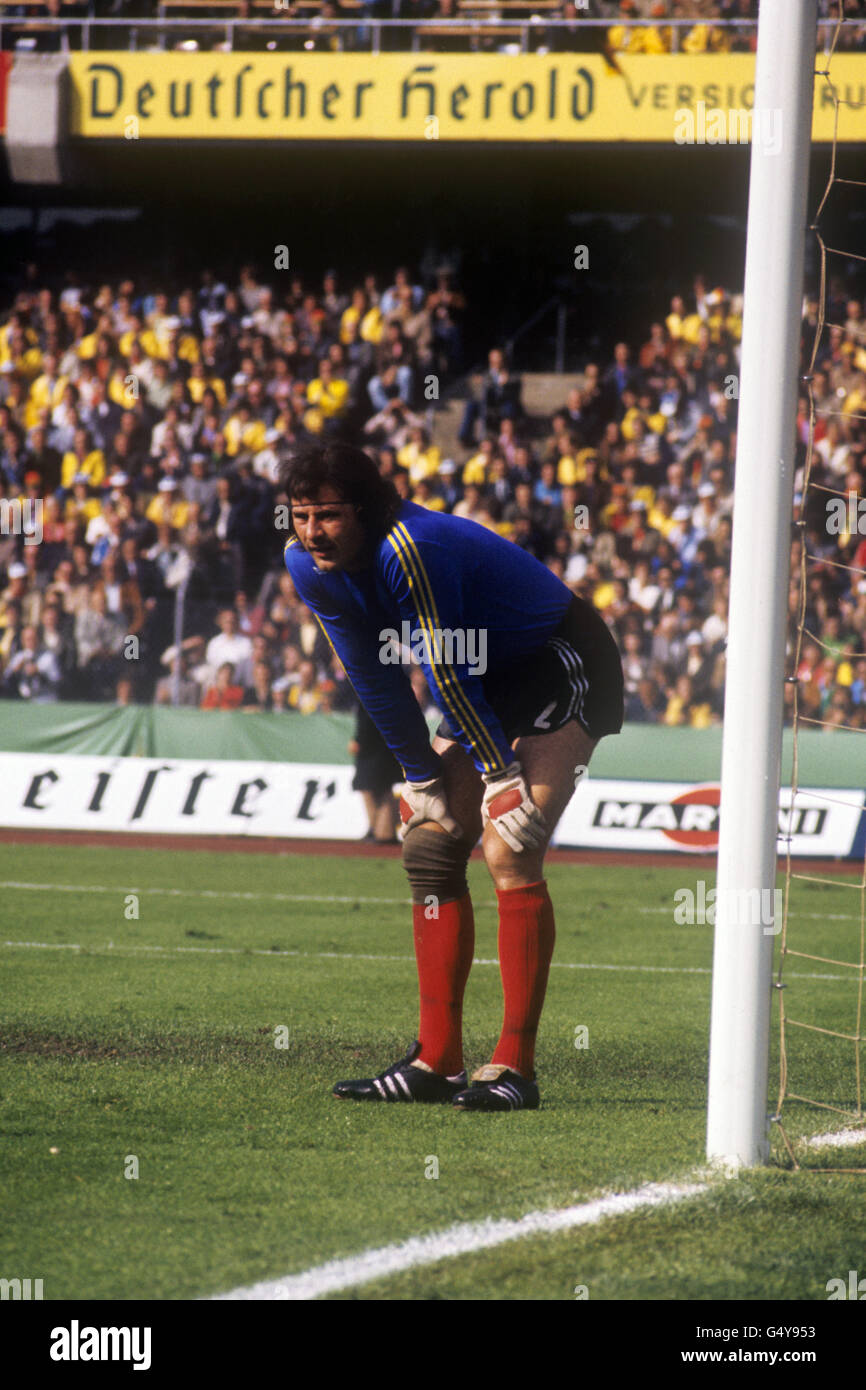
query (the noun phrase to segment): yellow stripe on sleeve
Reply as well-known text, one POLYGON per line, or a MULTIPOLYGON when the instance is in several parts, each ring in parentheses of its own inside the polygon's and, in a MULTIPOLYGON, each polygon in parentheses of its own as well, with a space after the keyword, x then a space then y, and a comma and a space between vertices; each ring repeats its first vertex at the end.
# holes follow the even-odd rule
MULTIPOLYGON (((447 668, 437 668, 431 663, 431 668, 444 703, 457 722, 465 728, 471 739, 478 747, 485 771, 501 770, 504 766, 504 762, 490 734, 464 693, 454 672, 447 668)), ((388 539, 400 562, 416 600, 422 629, 426 627, 433 651, 433 628, 440 629, 440 623, 430 581, 415 542, 402 523, 397 523, 388 539)))

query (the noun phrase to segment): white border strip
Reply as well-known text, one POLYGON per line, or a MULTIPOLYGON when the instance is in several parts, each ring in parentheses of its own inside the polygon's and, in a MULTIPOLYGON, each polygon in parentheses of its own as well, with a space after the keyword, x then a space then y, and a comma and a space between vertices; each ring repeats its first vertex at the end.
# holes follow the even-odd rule
POLYGON ((556 1211, 534 1211, 517 1220, 491 1220, 457 1224, 441 1232, 408 1240, 314 1267, 300 1274, 243 1287, 215 1296, 215 1301, 286 1301, 309 1300, 449 1259, 496 1247, 505 1243, 530 1236, 551 1234, 596 1223, 604 1218, 623 1215, 638 1210, 666 1205, 704 1194, 710 1184, 706 1181, 686 1184, 660 1183, 648 1185, 632 1192, 609 1195, 583 1204, 556 1211))

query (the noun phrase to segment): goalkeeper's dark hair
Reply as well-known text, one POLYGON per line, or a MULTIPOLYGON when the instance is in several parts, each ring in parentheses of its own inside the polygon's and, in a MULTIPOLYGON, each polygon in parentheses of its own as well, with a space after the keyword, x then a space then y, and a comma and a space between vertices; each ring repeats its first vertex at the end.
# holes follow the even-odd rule
POLYGON ((278 470, 278 482, 287 494, 290 504, 293 499, 316 499, 323 487, 332 487, 343 500, 354 505, 369 536, 376 539, 385 535, 393 526, 401 500, 392 482, 382 476, 373 460, 359 448, 342 443, 309 446, 299 449, 281 463, 278 470))

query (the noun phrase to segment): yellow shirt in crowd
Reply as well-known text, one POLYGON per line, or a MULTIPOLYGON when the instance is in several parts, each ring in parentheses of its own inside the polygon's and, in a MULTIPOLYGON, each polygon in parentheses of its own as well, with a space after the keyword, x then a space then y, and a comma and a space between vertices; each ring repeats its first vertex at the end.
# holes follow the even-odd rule
POLYGON ((103 482, 106 475, 105 460, 102 451, 97 449, 90 451, 82 461, 74 451, 67 452, 63 457, 61 469, 61 487, 68 489, 72 487, 75 475, 79 473, 86 474, 90 485, 97 486, 103 482))

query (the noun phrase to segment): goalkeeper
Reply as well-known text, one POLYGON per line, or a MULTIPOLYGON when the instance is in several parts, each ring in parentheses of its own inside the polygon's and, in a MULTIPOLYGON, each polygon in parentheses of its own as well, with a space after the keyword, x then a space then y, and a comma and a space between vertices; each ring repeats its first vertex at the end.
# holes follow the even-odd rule
POLYGON ((419 1038, 404 1058, 374 1078, 338 1082, 334 1094, 342 1098, 394 1102, 450 1102, 460 1109, 488 1111, 539 1108, 533 1055, 554 944, 554 913, 543 875, 544 856, 552 834, 600 737, 620 731, 623 715, 623 676, 617 645, 594 607, 577 598, 538 560, 476 523, 404 502, 363 451, 337 442, 300 451, 282 465, 280 480, 290 500, 292 529, 284 559, 300 598, 311 609, 344 667, 362 703, 402 768, 403 863, 411 886, 420 1000, 419 1038), (478 836, 497 893, 504 1020, 492 1059, 467 1082, 462 1049, 462 1000, 474 952, 474 922, 465 869, 478 836), (432 742, 401 658, 400 644, 408 642, 443 716, 432 742))

